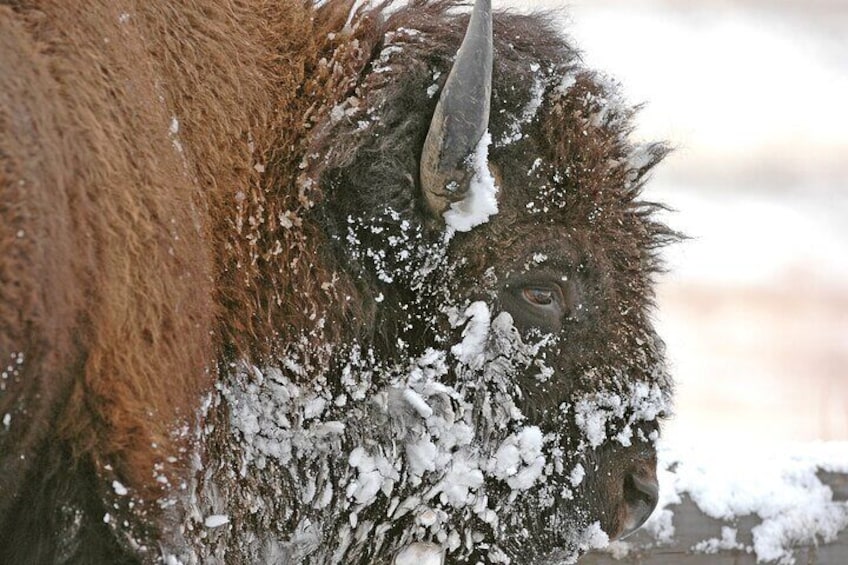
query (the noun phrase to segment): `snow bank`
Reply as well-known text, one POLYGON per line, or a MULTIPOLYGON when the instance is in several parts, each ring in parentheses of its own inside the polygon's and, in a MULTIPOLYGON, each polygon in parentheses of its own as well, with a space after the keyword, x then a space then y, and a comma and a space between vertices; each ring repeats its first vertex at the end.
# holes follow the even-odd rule
POLYGON ((660 543, 674 543, 674 511, 684 495, 688 496, 705 515, 728 524, 721 531, 721 537, 704 539, 690 548, 695 552, 714 553, 720 550, 735 549, 755 554, 758 562, 794 564, 793 548, 834 541, 840 532, 848 528, 848 502, 834 499, 832 489, 817 476, 818 471, 848 473, 848 441, 788 447, 780 451, 759 449, 755 446, 723 446, 720 450, 675 446, 660 446, 660 504, 644 528, 660 543), (741 517, 755 517, 758 522, 752 529, 749 541, 740 541, 736 525, 741 517))

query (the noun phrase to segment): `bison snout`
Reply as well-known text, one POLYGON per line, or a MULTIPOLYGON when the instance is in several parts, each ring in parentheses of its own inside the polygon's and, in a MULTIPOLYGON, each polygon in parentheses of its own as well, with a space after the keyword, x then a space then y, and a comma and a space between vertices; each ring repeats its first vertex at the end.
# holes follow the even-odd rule
POLYGON ((634 532, 645 523, 657 505, 659 496, 659 487, 654 469, 646 470, 641 469, 632 471, 625 475, 623 487, 623 511, 624 515, 621 525, 621 530, 618 539, 626 537, 634 532))

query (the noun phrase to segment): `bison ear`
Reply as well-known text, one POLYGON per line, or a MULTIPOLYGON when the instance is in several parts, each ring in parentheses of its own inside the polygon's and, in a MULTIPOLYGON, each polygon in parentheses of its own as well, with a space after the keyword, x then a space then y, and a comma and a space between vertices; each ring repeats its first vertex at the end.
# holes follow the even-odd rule
POLYGON ((420 162, 420 177, 423 195, 426 206, 436 218, 440 219, 450 204, 464 199, 474 172, 469 160, 488 126, 492 82, 493 48, 491 0, 476 0, 465 35, 435 109, 423 149, 420 162))

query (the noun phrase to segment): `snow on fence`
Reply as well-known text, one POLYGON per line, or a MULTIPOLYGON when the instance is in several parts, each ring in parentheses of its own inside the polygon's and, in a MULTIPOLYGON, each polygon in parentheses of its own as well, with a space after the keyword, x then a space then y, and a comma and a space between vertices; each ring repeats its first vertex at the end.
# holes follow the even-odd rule
POLYGON ((682 450, 660 449, 660 504, 646 525, 633 536, 580 559, 580 565, 609 565, 627 563, 650 565, 738 565, 759 563, 848 565, 848 442, 835 442, 766 450, 752 446, 706 450, 693 447, 682 450))

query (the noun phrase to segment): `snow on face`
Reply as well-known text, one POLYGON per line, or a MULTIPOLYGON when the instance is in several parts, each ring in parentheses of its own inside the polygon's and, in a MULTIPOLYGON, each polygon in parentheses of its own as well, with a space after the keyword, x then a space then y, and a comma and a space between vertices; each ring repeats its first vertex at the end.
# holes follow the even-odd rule
MULTIPOLYGON (((511 340, 510 348, 529 348, 516 340, 508 313, 499 314, 495 324, 488 324, 490 313, 484 302, 473 302, 459 315, 464 327, 462 340, 450 351, 430 349, 400 367, 376 367, 358 350, 352 352, 342 372, 349 376, 338 395, 324 377, 311 387, 297 386, 277 368, 237 367, 231 386, 221 391, 231 407, 231 423, 245 455, 245 472, 267 469, 270 459, 289 467, 318 467, 321 471, 294 489, 300 500, 317 512, 328 506, 343 519, 326 523, 327 535, 335 528, 338 539, 361 538, 382 544, 386 529, 361 519, 371 508, 387 504, 385 527, 406 517, 408 530, 394 543, 397 547, 416 540, 436 539, 452 551, 471 552, 481 540, 462 530, 463 517, 475 516, 479 522, 495 528, 499 520, 494 505, 487 502, 487 481, 504 485, 517 494, 545 481, 551 472, 548 441, 538 426, 526 424, 512 397, 505 393, 514 388, 502 363, 491 364, 494 357, 485 344, 492 340, 511 340), (454 386, 442 382, 450 371, 462 377, 454 386), (320 418, 315 416, 314 405, 326 407, 320 418), (356 375, 368 375, 363 382, 356 382, 356 375), (489 390, 480 391, 480 378, 489 390), (483 443, 483 434, 492 438, 483 443)), ((339 555, 348 560, 361 557, 368 547, 351 547, 339 555)))
MULTIPOLYGON (((350 346, 341 367, 327 370, 304 361, 298 347, 281 360, 280 367, 234 366, 230 384, 220 390, 230 409, 230 425, 243 455, 242 474, 279 482, 275 489, 299 505, 297 531, 313 528, 325 543, 284 531, 264 532, 310 563, 343 563, 395 554, 400 561, 418 553, 410 548, 429 544, 439 549, 422 560, 459 559, 475 555, 490 563, 510 561, 494 534, 510 526, 528 504, 551 507, 560 524, 573 524, 572 507, 557 503, 564 485, 579 486, 586 471, 559 448, 557 433, 547 433, 518 409, 519 392, 513 376, 539 361, 539 352, 549 340, 526 343, 515 329, 510 314, 502 312, 493 317, 488 304, 478 300, 463 307, 444 307, 443 314, 458 331, 457 341, 393 363, 380 362, 373 351, 350 346), (314 371, 318 377, 299 385, 293 379, 314 371)), ((653 419, 662 407, 661 395, 651 387, 634 385, 625 396, 595 393, 574 403, 586 436, 580 441, 587 449, 603 443, 607 420, 627 412, 631 423, 653 419)), ((608 540, 597 524, 576 525, 565 529, 558 558, 568 561, 584 550, 604 544, 608 540)))

